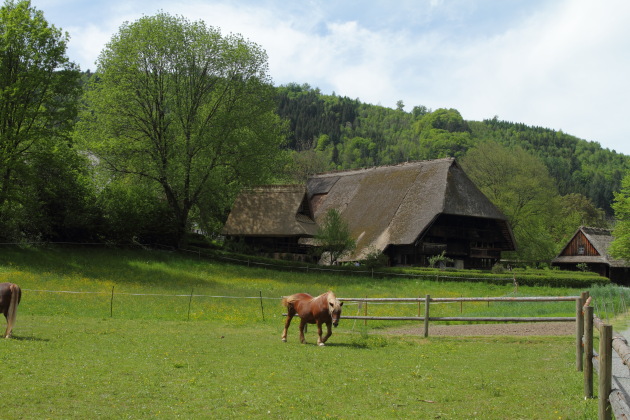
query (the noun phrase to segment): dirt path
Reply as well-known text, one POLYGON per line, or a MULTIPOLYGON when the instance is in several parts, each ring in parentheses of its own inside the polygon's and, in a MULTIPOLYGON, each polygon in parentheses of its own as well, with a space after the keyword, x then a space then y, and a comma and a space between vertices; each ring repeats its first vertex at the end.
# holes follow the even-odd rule
MULTIPOLYGON (((574 322, 541 322, 537 323, 520 323, 498 324, 480 324, 458 325, 429 325, 429 336, 489 336, 496 335, 519 336, 547 336, 574 335, 576 327, 574 322)), ((396 335, 397 334, 422 335, 425 332, 423 326, 410 326, 408 327, 384 329, 383 333, 396 335)))

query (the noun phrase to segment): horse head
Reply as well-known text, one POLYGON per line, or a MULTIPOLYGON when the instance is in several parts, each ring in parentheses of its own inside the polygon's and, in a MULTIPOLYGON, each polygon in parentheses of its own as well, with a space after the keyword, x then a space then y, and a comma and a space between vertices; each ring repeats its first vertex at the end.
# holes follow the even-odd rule
POLYGON ((330 315, 332 319, 332 323, 334 327, 337 327, 338 325, 342 310, 343 302, 339 301, 333 293, 329 291, 328 296, 328 308, 330 315))

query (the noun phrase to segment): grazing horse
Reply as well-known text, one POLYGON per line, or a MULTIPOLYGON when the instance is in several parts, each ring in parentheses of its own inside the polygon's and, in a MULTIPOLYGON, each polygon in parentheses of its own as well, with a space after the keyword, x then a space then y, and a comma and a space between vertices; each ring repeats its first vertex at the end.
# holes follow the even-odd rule
POLYGON ((12 283, 0 283, 0 310, 4 315, 7 322, 7 326, 4 337, 6 338, 10 338, 13 326, 15 322, 17 310, 17 307, 21 299, 21 290, 19 286, 12 283))
POLYGON ((300 343, 305 344, 304 330, 307 323, 316 324, 319 337, 317 343, 320 346, 324 346, 328 338, 332 335, 331 328, 331 324, 337 327, 341 314, 343 302, 340 302, 335 296, 333 292, 329 291, 315 298, 308 294, 304 293, 299 293, 283 298, 282 303, 288 310, 288 312, 282 337, 283 342, 287 342, 287 331, 290 325, 292 318, 297 314, 300 318, 300 343), (327 334, 322 339, 322 324, 326 324, 327 328, 327 334))

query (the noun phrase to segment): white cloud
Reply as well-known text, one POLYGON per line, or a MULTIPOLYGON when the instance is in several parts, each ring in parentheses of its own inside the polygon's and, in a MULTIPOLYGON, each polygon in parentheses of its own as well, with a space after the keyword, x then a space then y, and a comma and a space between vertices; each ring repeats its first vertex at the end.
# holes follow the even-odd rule
POLYGON ((630 142, 621 125, 630 106, 630 27, 630 2, 619 0, 596 2, 589 0, 540 1, 515 11, 498 3, 425 1, 396 4, 389 2, 364 4, 357 2, 333 4, 317 0, 286 4, 270 0, 262 2, 147 2, 129 0, 125 2, 96 3, 99 15, 85 21, 73 17, 70 27, 58 24, 71 33, 69 58, 90 69, 101 50, 124 21, 158 13, 159 9, 221 28, 223 33, 239 33, 264 48, 269 56, 270 74, 276 84, 307 83, 324 91, 393 107, 401 98, 409 109, 415 105, 455 108, 467 119, 483 119, 498 115, 503 119, 562 130, 582 138, 601 141, 605 146, 630 154, 630 142))

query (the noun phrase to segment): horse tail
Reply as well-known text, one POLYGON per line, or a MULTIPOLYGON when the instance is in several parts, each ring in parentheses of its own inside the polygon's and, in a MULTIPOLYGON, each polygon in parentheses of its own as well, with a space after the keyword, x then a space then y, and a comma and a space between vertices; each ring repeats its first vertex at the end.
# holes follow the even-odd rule
POLYGON ((5 338, 9 338, 11 335, 12 329, 16 319, 17 309, 19 303, 21 299, 21 290, 19 286, 15 284, 10 284, 9 288, 11 297, 7 314, 7 328, 5 334, 5 338))
POLYGON ((294 295, 288 296, 283 297, 282 301, 282 305, 285 307, 289 308, 297 299, 295 293, 294 295))

